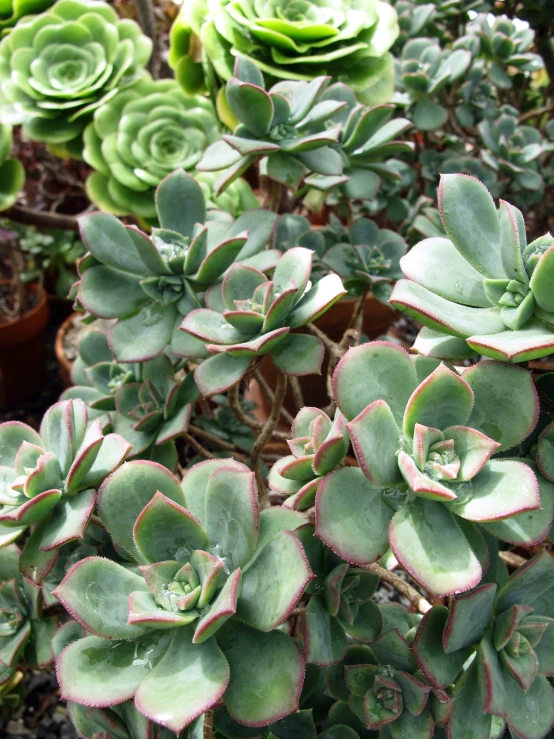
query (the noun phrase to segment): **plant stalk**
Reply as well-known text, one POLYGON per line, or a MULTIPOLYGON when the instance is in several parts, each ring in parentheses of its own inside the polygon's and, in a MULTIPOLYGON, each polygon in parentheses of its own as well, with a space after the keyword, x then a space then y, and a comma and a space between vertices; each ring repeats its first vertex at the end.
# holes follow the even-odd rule
POLYGON ((260 502, 263 508, 270 506, 266 486, 261 473, 259 462, 260 455, 264 447, 271 437, 279 418, 287 387, 287 376, 279 372, 277 376, 277 382, 270 414, 257 439, 252 448, 250 457, 254 471, 255 471, 258 484, 260 502))
POLYGON ((433 607, 417 590, 404 580, 393 572, 382 567, 375 563, 370 565, 366 565, 364 569, 375 574, 382 580, 393 586, 396 590, 409 600, 419 613, 424 614, 433 607))

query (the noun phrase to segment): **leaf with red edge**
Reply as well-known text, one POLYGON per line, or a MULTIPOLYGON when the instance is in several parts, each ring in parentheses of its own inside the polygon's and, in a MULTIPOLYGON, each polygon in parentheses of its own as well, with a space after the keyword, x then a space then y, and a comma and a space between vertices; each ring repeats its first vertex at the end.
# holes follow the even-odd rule
POLYGON ((479 644, 476 658, 478 674, 478 682, 484 698, 483 706, 485 711, 496 715, 505 717, 508 705, 504 675, 498 654, 495 649, 490 635, 486 635, 479 644))
POLYGON ((24 621, 19 629, 13 634, 3 638, 0 647, 0 665, 6 665, 7 667, 14 668, 17 666, 17 662, 29 640, 31 636, 31 625, 30 621, 24 621))
POLYGON ((301 544, 296 535, 290 531, 280 531, 263 548, 252 563, 244 570, 242 580, 242 590, 238 601, 237 616, 248 624, 262 631, 269 631, 274 629, 286 620, 296 605, 307 585, 314 577, 301 544))
POLYGON ((233 620, 226 624, 217 634, 217 640, 231 667, 231 678, 225 694, 225 704, 231 716, 242 724, 255 727, 268 725, 298 710, 300 695, 305 673, 305 661, 298 647, 292 638, 278 630, 264 633, 233 620))
POLYGON ((403 671, 399 671, 395 674, 394 678, 402 688, 404 704, 405 708, 414 716, 419 716, 425 708, 430 692, 430 687, 412 675, 403 671))
POLYGON ((404 479, 409 487, 417 496, 437 501, 452 501, 457 498, 455 492, 439 482, 430 478, 419 470, 414 460, 402 450, 398 455, 397 461, 397 465, 404 479))
POLYGON ((341 660, 347 650, 347 640, 344 630, 327 609, 321 598, 311 598, 306 609, 304 620, 304 650, 308 663, 324 666, 335 664, 341 660))
POLYGON ((410 438, 413 434, 416 423, 442 430, 453 425, 465 425, 470 415, 473 404, 473 392, 465 380, 442 364, 419 385, 410 398, 405 409, 403 425, 404 433, 410 438))
MULTIPOLYGON (((71 494, 78 491, 84 482, 85 478, 96 458, 103 441, 102 427, 100 421, 96 419, 88 428, 84 438, 79 448, 76 452, 74 459, 66 479, 66 491, 71 494)), ((88 487, 85 483, 84 488, 88 487)))
POLYGON ((310 322, 315 320, 324 313, 335 303, 347 293, 339 276, 335 274, 330 274, 325 276, 309 290, 304 295, 299 301, 290 315, 290 319, 289 324, 291 328, 297 328, 305 325, 310 322))
POLYGON ((467 739, 469 728, 471 732, 471 737, 489 737, 491 733, 491 715, 484 712, 483 707, 483 699, 480 688, 477 684, 477 664, 474 660, 468 668, 457 681, 452 692, 453 709, 448 728, 450 739, 467 739))
POLYGON ((192 639, 193 643, 201 643, 205 641, 215 634, 231 616, 235 614, 237 610, 237 601, 240 593, 242 573, 240 569, 236 569, 229 577, 208 610, 198 623, 192 639))
POLYGON ((38 494, 26 502, 19 506, 6 506, 0 515, 0 522, 6 526, 27 526, 37 522, 45 518, 48 514, 59 502, 62 496, 61 490, 48 490, 38 494))
POLYGON ((343 559, 353 564, 364 565, 376 561, 388 549, 387 527, 393 515, 391 508, 384 502, 380 490, 372 485, 360 469, 353 467, 344 467, 329 474, 320 482, 316 498, 316 535, 331 549, 343 559))
POLYGON ((186 625, 198 619, 200 613, 196 610, 178 611, 169 611, 159 608, 152 594, 141 590, 132 592, 129 596, 128 601, 128 624, 140 628, 142 630, 147 628, 162 629, 167 629, 181 627, 186 625))
POLYGON ((62 603, 67 611, 88 631, 95 635, 110 639, 129 638, 141 634, 143 629, 128 624, 128 602, 130 594, 135 591, 150 592, 144 579, 116 563, 102 557, 88 557, 73 566, 53 593, 62 603))
POLYGON ((531 604, 554 586, 554 558, 546 551, 541 551, 516 570, 504 584, 499 589, 496 604, 497 611, 503 611, 515 604, 531 604))
POLYGON ((10 421, 0 425, 0 466, 13 467, 18 453, 23 443, 26 442, 42 449, 44 448, 43 441, 37 432, 27 425, 18 421, 10 421))
POLYGON ((298 492, 292 495, 283 502, 281 506, 295 510, 303 510, 311 507, 315 505, 316 496, 320 481, 320 477, 308 482, 302 486, 298 492))
POLYGON ((212 474, 217 470, 223 467, 237 469, 243 471, 250 471, 245 465, 231 458, 227 459, 215 459, 205 460, 195 464, 190 467, 185 472, 181 486, 185 502, 181 503, 206 527, 206 496, 209 480, 212 474))
POLYGON ((537 676, 538 670, 538 658, 532 649, 530 652, 516 656, 511 655, 507 649, 502 649, 499 653, 500 658, 505 674, 510 675, 524 691, 528 691, 537 676))
POLYGON ((346 425, 358 460, 362 469, 370 481, 379 487, 386 487, 394 485, 401 481, 397 454, 400 443, 400 433, 390 408, 384 400, 376 400, 365 408, 359 415, 346 425))
POLYGON ((350 349, 338 363, 333 376, 333 396, 341 411, 348 420, 352 420, 374 401, 383 400, 388 403, 397 424, 401 423, 407 402, 418 384, 416 372, 407 352, 396 345, 388 342, 375 341, 350 349))
POLYGON ((96 492, 92 490, 86 490, 72 496, 64 496, 53 511, 46 524, 41 538, 40 551, 47 551, 57 548, 70 541, 83 537, 94 508, 96 500, 96 492))
POLYGON ((203 397, 209 397, 217 393, 222 393, 238 383, 249 369, 252 359, 251 355, 245 356, 235 356, 225 353, 221 353, 210 357, 202 362, 196 369, 194 373, 195 381, 203 397))
POLYGON ((372 642, 371 647, 372 651, 380 664, 387 664, 393 666, 394 668, 412 673, 417 669, 417 663, 410 645, 400 634, 395 628, 380 636, 372 642))
POLYGON ((443 503, 418 498, 411 503, 402 506, 393 518, 389 528, 389 536, 391 547, 397 559, 405 569, 433 595, 446 595, 465 591, 477 585, 482 575, 482 568, 476 556, 453 516, 443 503))
POLYGON ((465 481, 473 479, 483 468, 485 464, 500 446, 500 444, 477 430, 463 426, 453 426, 444 430, 444 438, 453 440, 455 444, 455 451, 460 459, 460 469, 457 478, 460 481, 465 481))
POLYGON ((290 459, 280 467, 279 474, 286 479, 300 482, 303 484, 313 478, 314 472, 312 468, 312 464, 314 457, 313 455, 307 455, 305 456, 297 457, 290 459))
POLYGON ((98 503, 99 514, 107 530, 118 544, 133 556, 139 557, 133 539, 133 530, 135 522, 142 510, 158 491, 180 505, 184 505, 184 496, 177 478, 168 470, 157 463, 142 460, 125 463, 109 476, 99 490, 98 503), (129 490, 134 491, 130 497, 129 490))
POLYGON ((286 335, 276 346, 271 349, 271 357, 276 367, 286 375, 301 376, 313 374, 320 374, 324 355, 324 346, 318 337, 295 333, 286 335))
POLYGON ((528 691, 524 692, 515 680, 506 680, 507 702, 507 722, 510 729, 513 733, 522 739, 541 739, 547 735, 554 723, 554 689, 546 678, 539 676, 534 681, 528 691))
POLYGON ((531 468, 521 462, 512 460, 492 460, 486 464, 478 475, 471 480, 471 497, 466 500, 455 500, 450 503, 451 510, 458 515, 466 519, 474 521, 493 521, 503 519, 527 511, 538 509, 540 505, 539 489, 536 477, 531 468), (507 490, 511 491, 508 496, 507 490))
POLYGON ((202 340, 211 343, 226 345, 230 345, 248 340, 249 336, 239 331, 229 324, 222 315, 209 309, 198 309, 192 311, 185 317, 180 326, 181 330, 185 331, 202 340))
MULTIPOLYGON (((37 525, 22 549, 20 560, 20 568, 22 573, 32 581, 39 584, 50 571, 57 559, 58 555, 57 549, 45 552, 40 550, 44 530, 48 523, 48 518, 37 525)), ((16 529, 16 531, 21 531, 21 529, 16 529)))
POLYGON ((133 536, 136 548, 144 562, 160 562, 168 560, 187 561, 192 550, 206 548, 208 544, 208 536, 199 521, 186 509, 165 496, 161 492, 157 492, 145 507, 136 520, 133 531, 133 536))
POLYGON ((442 688, 451 684, 459 673, 470 653, 470 649, 463 649, 450 653, 446 653, 443 646, 443 634, 450 614, 446 607, 438 605, 430 609, 424 616, 418 628, 412 646, 413 653, 426 678, 432 685, 442 688))
POLYGON ((497 589, 496 584, 488 583, 477 587, 467 594, 452 599, 448 621, 444 629, 442 640, 443 647, 446 654, 450 654, 480 641, 492 617, 493 611, 493 604, 497 589))
POLYGON ((141 637, 120 641, 103 639, 95 636, 89 636, 72 643, 62 651, 57 661, 56 672, 64 700, 75 701, 84 705, 103 707, 121 703, 132 698, 141 683, 151 670, 152 666, 166 650, 170 642, 169 636, 163 632, 152 631, 141 637))
POLYGON ((536 462, 540 470, 545 477, 550 480, 554 480, 554 422, 550 422, 541 433, 538 442, 538 446, 536 458, 536 462))

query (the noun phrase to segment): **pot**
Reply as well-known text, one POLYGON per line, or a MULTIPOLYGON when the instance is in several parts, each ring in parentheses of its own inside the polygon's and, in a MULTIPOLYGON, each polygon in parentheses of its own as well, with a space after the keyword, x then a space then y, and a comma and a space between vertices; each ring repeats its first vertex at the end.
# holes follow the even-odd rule
MULTIPOLYGON (((45 362, 46 358, 45 330, 49 317, 49 311, 46 293, 37 285, 28 285, 27 289, 40 296, 36 306, 14 321, 0 323, 0 407, 6 405, 15 406, 36 397, 45 386, 46 378, 45 362)), ((6 285, 7 279, 0 282, 6 285)))
POLYGON ((66 338, 69 331, 73 329, 75 320, 80 318, 80 314, 74 312, 65 319, 57 331, 55 341, 55 350, 60 376, 65 387, 69 387, 72 385, 71 372, 73 361, 66 354, 65 345, 66 347, 66 338))

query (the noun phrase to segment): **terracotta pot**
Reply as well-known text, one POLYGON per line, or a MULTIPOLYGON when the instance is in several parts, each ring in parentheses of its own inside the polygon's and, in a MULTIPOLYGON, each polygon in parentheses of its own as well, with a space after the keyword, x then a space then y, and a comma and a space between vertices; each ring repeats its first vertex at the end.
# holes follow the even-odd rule
POLYGON ((60 376, 65 387, 69 387, 73 384, 71 378, 71 373, 72 363, 66 356, 64 347, 65 343, 65 338, 69 330, 73 328, 74 321, 80 315, 77 313, 73 313, 65 319, 56 333, 55 344, 55 351, 59 369, 60 376))
MULTIPOLYGON (((45 338, 45 330, 49 317, 47 294, 36 285, 30 285, 26 288, 36 294, 41 294, 37 305, 18 319, 14 321, 0 323, 0 406, 20 404, 37 396, 45 385, 46 379, 45 361, 46 357, 45 338)), ((2 280, 3 285, 8 280, 2 280)))
MULTIPOLYGON (((356 305, 356 298, 341 299, 322 316, 315 321, 315 325, 323 331, 331 340, 339 342, 348 327, 356 305)), ((375 339, 386 332, 397 316, 397 312, 375 299, 370 293, 365 299, 362 329, 363 333, 371 339, 375 339)), ((328 404, 329 400, 326 389, 326 382, 329 357, 326 351, 322 367, 321 375, 310 375, 298 378, 302 391, 305 405, 323 408, 328 404)), ((260 369, 272 389, 276 386, 276 369, 268 355, 262 363, 260 369)), ((285 400, 285 407, 294 417, 297 412, 289 385, 285 400)), ((301 328, 300 333, 307 333, 307 329, 301 328)))

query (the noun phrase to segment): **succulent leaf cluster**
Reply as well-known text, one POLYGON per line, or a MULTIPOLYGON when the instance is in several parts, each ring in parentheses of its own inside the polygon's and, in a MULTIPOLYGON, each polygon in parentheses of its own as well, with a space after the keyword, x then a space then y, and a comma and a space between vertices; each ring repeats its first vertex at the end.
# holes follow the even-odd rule
POLYGON ((188 312, 203 305, 202 296, 205 290, 221 279, 230 266, 237 261, 267 270, 274 267, 281 254, 276 250, 263 250, 269 240, 276 218, 273 213, 257 210, 246 212, 233 223, 232 217, 206 223, 206 207, 203 191, 196 181, 182 171, 177 171, 164 179, 157 189, 157 212, 160 225, 148 235, 132 226, 125 226, 113 215, 98 213, 84 216, 80 222, 82 236, 90 254, 81 261, 77 299, 79 304, 93 316, 118 320, 108 333, 110 348, 117 363, 142 362, 160 355, 169 347, 176 356, 195 357, 204 355, 204 345, 179 330, 179 325, 188 312))
POLYGON ((310 281, 312 252, 304 247, 293 247, 281 257, 270 279, 262 272, 244 264, 234 264, 227 273, 221 285, 217 285, 206 294, 207 309, 200 308, 189 313, 181 323, 181 330, 204 343, 211 356, 200 364, 195 371, 196 384, 204 397, 222 392, 239 382, 259 357, 269 353, 278 370, 287 375, 306 375, 320 372, 324 349, 320 339, 309 334, 293 333, 293 329, 301 328, 321 315, 346 293, 339 277, 333 274, 328 275, 312 286, 310 281))
POLYGON ((193 171, 208 145, 218 138, 218 123, 211 103, 201 96, 186 98, 174 80, 153 80, 145 78, 128 90, 122 91, 96 109, 93 120, 87 127, 84 134, 84 158, 96 171, 87 179, 87 191, 92 201, 102 209, 122 216, 133 213, 145 219, 156 219, 155 190, 164 178, 176 170, 193 171))
POLYGON ((326 0, 306 0, 290 3, 217 0, 194 0, 183 7, 172 31, 170 60, 178 78, 189 94, 199 91, 203 77, 198 57, 199 45, 204 60, 212 65, 218 77, 227 82, 233 75, 234 58, 238 54, 255 63, 269 80, 309 80, 330 73, 353 88, 362 102, 373 104, 388 99, 394 85, 392 57, 387 53, 398 35, 397 15, 392 7, 385 3, 373 0, 361 3, 356 0, 341 0, 337 2, 326 0))
POLYGON ((127 19, 121 20, 110 6, 103 2, 82 2, 78 0, 60 0, 45 12, 21 18, 14 29, 0 42, 0 79, 1 93, 0 108, 4 122, 23 123, 25 131, 31 139, 55 145, 72 145, 76 152, 80 150, 79 137, 94 111, 121 89, 140 81, 151 54, 152 41, 142 33, 137 23, 127 19))
POLYGON ((401 267, 407 279, 397 282, 390 300, 392 305, 414 317, 424 325, 415 346, 420 353, 443 358, 460 358, 473 351, 504 361, 522 361, 551 354, 553 343, 551 269, 554 241, 549 233, 528 244, 523 217, 519 209, 502 200, 498 210, 486 188, 476 179, 463 175, 444 175, 439 190, 439 207, 447 238, 431 238, 418 243, 401 261, 401 267), (440 267, 442 263, 449 263, 448 274, 440 267))
POLYGON ((541 541, 548 533, 552 522, 554 488, 539 473, 531 460, 498 457, 498 453, 514 448, 534 430, 539 413, 536 391, 528 372, 518 367, 487 361, 470 368, 463 376, 435 360, 420 357, 414 361, 397 346, 384 342, 373 342, 348 351, 336 368, 333 380, 335 403, 348 421, 346 425, 360 468, 345 467, 332 471, 319 484, 316 496, 316 534, 334 551, 351 564, 362 565, 376 561, 391 547, 395 557, 407 571, 432 594, 450 594, 470 589, 479 583, 488 566, 487 539, 489 535, 515 544, 541 541), (518 417, 514 419, 512 401, 517 397, 518 417))
POLYGON ((261 727, 296 709, 304 672, 303 658, 291 637, 276 629, 288 616, 313 574, 294 530, 305 522, 302 514, 290 512, 284 517, 277 511, 258 512, 254 474, 243 465, 232 460, 210 460, 191 467, 181 485, 164 467, 146 462, 129 462, 118 469, 101 487, 98 513, 117 544, 139 565, 129 568, 98 556, 85 559, 71 569, 54 593, 91 635, 72 643, 59 655, 58 674, 65 697, 78 703, 106 708, 135 696, 135 707, 146 717, 178 732, 223 698, 232 717, 248 725, 261 727), (133 489, 134 495, 121 510, 121 489, 133 489), (189 686, 184 696, 182 690, 183 683, 189 686), (267 580, 263 573, 273 572, 267 580))
POLYGON ((31 526, 32 531, 22 550, 20 565, 22 573, 34 582, 40 583, 56 561, 59 547, 72 540, 82 538, 95 505, 97 487, 125 458, 130 450, 130 444, 118 434, 103 435, 99 419, 88 425, 87 407, 80 399, 72 399, 60 402, 50 407, 43 418, 39 433, 23 423, 12 421, 0 425, 1 455, 1 475, 0 546, 5 546, 19 538, 31 526))
POLYGON ((397 63, 400 89, 405 92, 409 106, 409 114, 416 128, 423 131, 432 131, 441 127, 447 121, 448 111, 433 98, 444 88, 463 76, 469 67, 472 58, 471 51, 462 48, 451 50, 442 49, 436 39, 422 37, 413 39, 407 42, 397 63))
POLYGON ((40 13, 48 9, 53 4, 51 0, 8 0, 2 7, 0 15, 0 30, 3 32, 12 27, 24 16, 40 13))

